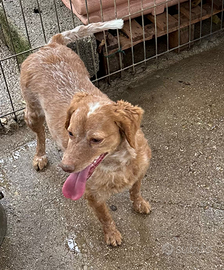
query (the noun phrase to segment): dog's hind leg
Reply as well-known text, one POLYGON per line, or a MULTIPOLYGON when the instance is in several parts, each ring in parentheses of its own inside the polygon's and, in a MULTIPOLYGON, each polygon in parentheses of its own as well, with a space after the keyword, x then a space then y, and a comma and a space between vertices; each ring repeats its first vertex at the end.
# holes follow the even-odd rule
POLYGON ((149 214, 151 210, 150 204, 142 198, 140 190, 141 186, 142 179, 143 177, 141 176, 133 185, 131 189, 129 190, 130 196, 131 201, 133 201, 133 207, 136 212, 144 214, 149 214))
POLYGON ((37 136, 37 142, 36 153, 33 160, 33 167, 37 170, 42 170, 47 165, 48 161, 45 150, 45 130, 44 126, 45 118, 44 113, 40 105, 35 104, 35 108, 34 108, 28 104, 27 105, 25 112, 25 120, 27 124, 31 129, 31 130, 35 132, 37 136))

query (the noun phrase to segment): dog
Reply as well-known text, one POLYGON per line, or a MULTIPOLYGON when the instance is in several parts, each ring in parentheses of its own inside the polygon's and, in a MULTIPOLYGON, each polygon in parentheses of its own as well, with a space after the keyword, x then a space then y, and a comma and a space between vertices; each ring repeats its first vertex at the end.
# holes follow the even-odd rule
POLYGON ((113 246, 121 245, 122 237, 115 224, 106 205, 106 200, 113 194, 129 188, 130 198, 133 202, 133 207, 135 211, 146 214, 150 213, 150 205, 142 197, 140 191, 141 182, 149 166, 151 151, 140 127, 143 113, 143 109, 122 100, 114 102, 91 83, 87 69, 78 55, 65 45, 85 36, 108 29, 122 29, 124 20, 114 20, 109 22, 99 23, 93 23, 86 26, 79 26, 72 30, 53 36, 48 44, 29 56, 22 64, 20 80, 22 94, 26 103, 25 116, 26 123, 37 136, 37 142, 36 153, 33 160, 33 167, 37 170, 41 170, 47 166, 48 161, 45 150, 45 130, 44 125, 45 119, 52 137, 63 152, 63 157, 59 166, 66 172, 70 173, 62 188, 64 196, 73 200, 77 200, 84 196, 102 224, 106 243, 113 246))

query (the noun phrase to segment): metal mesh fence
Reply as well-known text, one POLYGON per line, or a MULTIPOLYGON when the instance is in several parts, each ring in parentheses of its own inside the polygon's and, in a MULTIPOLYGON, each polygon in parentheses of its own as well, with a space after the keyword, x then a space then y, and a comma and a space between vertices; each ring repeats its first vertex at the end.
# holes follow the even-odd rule
POLYGON ((117 18, 123 18, 125 22, 123 29, 96 34, 94 38, 88 40, 89 45, 88 49, 79 41, 75 44, 76 51, 82 58, 83 50, 88 50, 88 56, 91 60, 91 74, 93 83, 131 68, 134 72, 136 65, 145 64, 149 61, 172 51, 178 52, 183 49, 191 47, 194 43, 223 30, 223 20, 224 0, 147 0, 62 0, 13 0, 1 0, 0 6, 0 119, 10 116, 17 118, 17 113, 24 109, 24 104, 20 93, 19 82, 20 65, 28 55, 44 45, 55 34, 75 27, 80 24, 117 18), (83 15, 78 9, 78 3, 82 3, 83 15))

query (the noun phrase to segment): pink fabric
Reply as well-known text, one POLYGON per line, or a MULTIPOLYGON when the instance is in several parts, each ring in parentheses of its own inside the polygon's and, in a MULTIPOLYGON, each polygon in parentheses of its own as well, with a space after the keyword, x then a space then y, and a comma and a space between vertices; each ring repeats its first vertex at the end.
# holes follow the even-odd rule
MULTIPOLYGON (((128 20, 128 15, 133 14, 131 17, 132 19, 141 15, 142 4, 143 2, 143 8, 146 9, 143 14, 150 14, 148 13, 157 14, 162 14, 166 6, 166 0, 155 0, 155 5, 162 4, 154 8, 154 0, 130 0, 130 12, 129 14, 128 0, 116 0, 117 6, 116 5, 117 10, 115 10, 114 5, 114 0, 102 0, 104 4, 103 13, 103 19, 101 13, 99 2, 100 0, 88 0, 89 21, 86 13, 85 6, 85 0, 72 0, 72 5, 73 11, 80 20, 85 24, 102 21, 106 21, 111 20, 117 18, 123 18, 124 20, 128 20), (118 14, 115 17, 115 11, 118 14), (79 2, 79 7, 78 5, 79 2)), ((167 3, 168 6, 172 6, 180 2, 178 0, 173 0, 167 3)), ((71 9, 70 4, 70 0, 62 0, 67 7, 71 9)), ((184 2, 188 0, 179 0, 182 2, 184 2)))

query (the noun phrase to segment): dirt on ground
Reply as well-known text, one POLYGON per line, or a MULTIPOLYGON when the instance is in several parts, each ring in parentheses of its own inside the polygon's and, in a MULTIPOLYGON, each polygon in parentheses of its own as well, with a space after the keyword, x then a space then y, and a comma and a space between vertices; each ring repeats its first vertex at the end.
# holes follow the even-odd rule
POLYGON ((142 193, 152 206, 152 213, 146 216, 135 213, 132 209, 128 191, 114 196, 107 203, 115 211, 111 211, 124 240, 122 245, 116 248, 108 247, 104 242, 101 226, 88 207, 84 199, 74 202, 63 197, 61 190, 67 175, 57 166, 62 155, 48 135, 47 142, 47 151, 50 162, 46 170, 37 173, 31 166, 36 144, 34 135, 27 127, 20 128, 12 134, 0 136, 1 153, 0 162, 0 184, 5 196, 2 202, 8 217, 8 233, 0 249, 0 269, 5 270, 37 270, 110 269, 140 269, 161 270, 198 269, 203 270, 224 269, 224 178, 223 174, 224 166, 224 105, 224 45, 220 45, 212 49, 182 60, 158 71, 150 72, 150 66, 135 76, 126 75, 104 91, 113 99, 124 99, 142 107, 145 111, 142 127, 152 149, 151 165, 142 183, 142 193))

